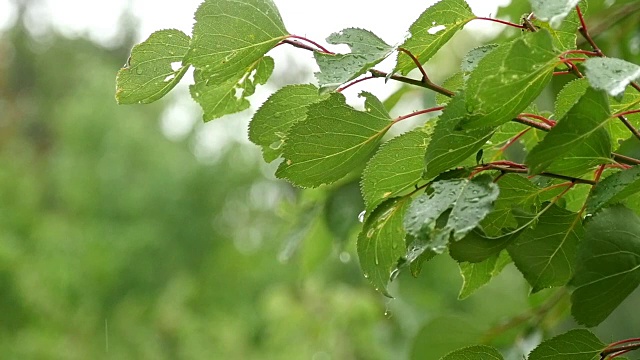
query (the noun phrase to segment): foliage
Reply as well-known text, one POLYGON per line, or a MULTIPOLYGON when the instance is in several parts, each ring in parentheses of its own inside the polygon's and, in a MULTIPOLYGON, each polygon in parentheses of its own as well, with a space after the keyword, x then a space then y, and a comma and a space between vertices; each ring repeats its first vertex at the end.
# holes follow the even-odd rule
MULTIPOLYGON (((640 87, 634 81, 640 77, 640 67, 628 61, 606 57, 591 36, 583 14, 588 2, 530 0, 533 11, 517 23, 475 16, 463 0, 443 0, 426 9, 409 28, 409 35, 402 45, 391 47, 368 30, 348 28, 328 37, 328 44, 347 44, 351 52, 335 54, 314 41, 287 33, 275 5, 269 0, 252 0, 239 3, 227 0, 206 0, 196 12, 196 23, 188 50, 171 74, 167 65, 172 43, 155 41, 165 33, 158 32, 133 50, 129 64, 118 74, 118 102, 153 101, 167 91, 186 67, 195 67, 191 96, 203 107, 205 121, 248 108, 247 98, 270 76, 274 64, 265 54, 276 45, 287 44, 313 52, 321 72, 316 73, 320 88, 309 85, 285 87, 269 98, 255 116, 250 128, 250 139, 262 147, 267 161, 281 157, 276 176, 304 188, 323 187, 362 175, 361 188, 366 207, 357 246, 362 273, 380 293, 391 297, 387 284, 408 267, 417 276, 425 262, 448 252, 459 264, 466 283, 459 296, 466 297, 496 276, 511 260, 531 287, 532 294, 550 288, 559 288, 558 294, 525 319, 543 318, 571 291, 571 313, 578 323, 593 327, 607 318, 640 283, 640 209, 636 188, 639 159, 629 148, 637 148, 640 135, 636 114, 640 112, 640 87), (468 22, 477 20, 495 21, 520 30, 517 34, 491 45, 475 48, 464 58, 459 74, 442 86, 431 81, 423 66, 468 22), (344 91, 355 84, 378 76, 438 92, 440 105, 393 118, 383 103, 371 93, 363 91, 364 111, 349 106, 344 91), (398 123, 414 116, 439 112, 440 116, 382 145, 386 133, 398 123), (571 82, 561 91, 555 91, 555 112, 538 110, 536 100, 553 89, 552 83, 556 77, 587 79, 571 82), (140 64, 146 61, 158 62, 164 69, 152 78, 165 77, 166 86, 148 79, 140 64), (393 51, 397 51, 397 64, 390 74, 373 68, 393 51), (577 46, 579 32, 589 50, 577 46), (406 76, 412 71, 421 73, 419 79, 406 76), (155 58, 143 50, 151 48, 155 58)), ((617 356, 628 349, 604 345, 587 330, 573 330, 541 343, 529 358, 596 358, 601 354, 617 356)), ((475 346, 459 350, 443 358, 503 358, 495 349, 475 346)))

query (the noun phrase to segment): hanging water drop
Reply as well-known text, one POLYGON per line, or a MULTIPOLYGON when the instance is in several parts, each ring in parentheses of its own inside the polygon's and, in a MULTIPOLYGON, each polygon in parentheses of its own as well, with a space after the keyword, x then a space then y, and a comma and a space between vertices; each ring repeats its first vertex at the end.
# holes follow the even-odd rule
POLYGON ((361 223, 363 223, 365 218, 366 212, 366 210, 361 211, 358 215, 358 221, 361 223))

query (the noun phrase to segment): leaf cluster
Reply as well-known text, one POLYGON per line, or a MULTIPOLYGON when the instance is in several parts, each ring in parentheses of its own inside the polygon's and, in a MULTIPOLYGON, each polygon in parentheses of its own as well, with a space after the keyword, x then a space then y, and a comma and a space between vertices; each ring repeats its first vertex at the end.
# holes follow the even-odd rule
MULTIPOLYGON (((281 43, 312 51, 320 71, 315 74, 319 84, 288 85, 275 92, 253 116, 248 137, 262 148, 265 161, 280 161, 275 175, 301 188, 327 187, 346 178, 359 177, 366 211, 356 245, 363 273, 377 290, 390 297, 387 284, 407 268, 417 277, 426 260, 447 254, 458 263, 465 281, 459 297, 466 297, 495 277, 509 262, 514 264, 535 293, 547 288, 566 287, 571 291, 571 313, 577 322, 590 327, 601 323, 640 283, 640 205, 637 195, 640 185, 640 160, 635 157, 640 139, 637 127, 640 93, 634 81, 640 77, 640 66, 620 59, 606 58, 593 42, 591 51, 577 48, 577 33, 583 34, 591 43, 582 14, 587 2, 530 0, 533 13, 514 26, 522 30, 505 42, 480 46, 466 54, 457 73, 441 87, 430 80, 423 67, 467 22, 478 20, 464 0, 443 0, 426 9, 409 28, 409 36, 399 46, 391 46, 366 29, 347 28, 327 37, 329 45, 347 44, 349 51, 338 55, 307 39, 288 34, 274 4, 269 0, 206 0, 198 9, 192 37, 173 30, 161 30, 133 49, 128 65, 117 74, 117 98, 121 103, 152 102, 168 92, 190 67, 195 68, 191 94, 203 109, 206 120, 245 109, 256 85, 265 83, 273 69, 273 60, 264 54, 281 43), (438 92, 438 106, 392 119, 388 107, 370 92, 359 93, 366 100, 362 111, 348 105, 343 90, 355 82, 380 76, 438 92), (537 111, 536 99, 546 90, 554 76, 576 77, 557 94, 553 111, 537 111), (432 112, 440 115, 389 141, 385 136, 394 125, 410 117, 432 112), (393 53, 397 54, 395 70, 386 74, 373 67, 393 53), (422 78, 406 77, 419 72, 422 78)), ((604 345, 586 330, 575 330, 542 343, 528 358, 547 358, 549 353, 566 352, 577 359, 590 359, 604 349, 604 345)), ((478 346, 451 353, 444 359, 471 358, 502 359, 494 349, 478 346)))

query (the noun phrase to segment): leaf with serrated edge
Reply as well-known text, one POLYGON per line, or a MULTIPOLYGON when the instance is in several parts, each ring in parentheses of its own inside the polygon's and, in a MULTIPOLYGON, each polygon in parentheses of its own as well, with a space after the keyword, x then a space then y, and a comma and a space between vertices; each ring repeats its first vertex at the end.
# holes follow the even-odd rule
POLYGON ((621 59, 613 58, 601 58, 589 58, 584 64, 586 70, 585 74, 590 84, 593 88, 606 91, 610 95, 614 97, 620 97, 624 93, 626 86, 636 79, 640 78, 640 66, 621 59))
POLYGON ((380 101, 370 93, 364 92, 360 95, 366 97, 365 112, 358 111, 346 104, 344 95, 337 93, 333 93, 325 100, 312 104, 308 108, 306 120, 295 123, 290 130, 282 152, 285 160, 280 165, 276 173, 276 177, 288 179, 297 186, 306 187, 314 187, 334 182, 343 177, 368 158, 375 150, 380 140, 393 123, 380 101))
POLYGON ((426 130, 418 129, 394 138, 383 144, 373 157, 369 161, 363 173, 361 187, 367 210, 371 210, 384 200, 398 195, 421 180, 424 165, 423 160, 430 136, 426 130))
POLYGON ((461 64, 461 71, 463 72, 465 82, 469 76, 478 65, 481 60, 488 54, 500 45, 494 44, 486 44, 477 47, 469 51, 463 58, 461 64))
POLYGON ((118 72, 116 80, 116 99, 119 104, 150 103, 159 99, 175 87, 189 68, 188 63, 183 63, 183 59, 189 48, 190 37, 178 30, 170 29, 155 32, 145 41, 133 47, 130 58, 125 66, 118 72))
POLYGON ((271 57, 265 56, 256 61, 252 66, 248 75, 240 79, 230 79, 222 83, 215 83, 206 78, 206 74, 202 70, 196 69, 194 73, 195 84, 190 86, 190 92, 194 100, 199 103, 203 110, 203 120, 206 121, 226 115, 248 109, 250 105, 246 98, 254 93, 256 84, 264 84, 270 76, 274 67, 274 63, 271 57))
POLYGON ((460 123, 460 127, 471 128, 497 126, 509 121, 524 109, 540 94, 552 77, 555 66, 558 62, 557 53, 553 50, 551 37, 547 31, 539 31, 534 33, 529 33, 510 42, 501 45, 494 49, 481 59, 476 68, 470 75, 467 81, 466 96, 466 109, 471 116, 464 118, 460 123))
POLYGON ((326 99, 328 95, 320 95, 316 86, 308 84, 306 85, 289 85, 282 88, 270 96, 267 100, 257 111, 254 115, 249 125, 249 139, 254 143, 262 147, 263 156, 266 162, 270 162, 279 157, 282 153, 282 148, 288 132, 291 126, 296 123, 305 119, 308 105, 326 99))
POLYGON ((640 192, 640 166, 634 166, 633 168, 613 174, 600 181, 592 190, 586 204, 586 212, 591 214, 595 212, 605 205, 615 203, 626 199, 627 197, 640 192))
POLYGON ((517 222, 512 212, 514 206, 521 207, 525 210, 530 210, 538 201, 538 197, 544 190, 538 187, 525 177, 517 174, 505 174, 497 183, 500 189, 500 194, 494 205, 494 210, 485 217, 481 223, 483 230, 490 235, 497 236, 502 233, 502 229, 507 228, 513 228, 517 227, 517 222))
POLYGON ((546 136, 527 156, 526 163, 529 167, 532 174, 537 174, 548 168, 552 171, 557 170, 567 175, 584 173, 594 166, 605 163, 610 162, 611 143, 609 135, 604 128, 610 116, 607 97, 604 93, 589 88, 582 97, 552 129, 546 136))
MULTIPOLYGON (((448 42, 455 33, 463 28, 466 23, 474 19, 475 17, 467 3, 463 0, 442 0, 424 11, 416 21, 411 26, 409 30, 409 38, 399 47, 410 51, 422 64, 430 59, 442 46, 448 42)), ((399 72, 405 75, 417 66, 407 54, 399 53, 398 55, 396 68, 394 72, 399 72)))
POLYGON ((360 262, 364 275, 377 290, 386 296, 391 297, 386 288, 392 272, 395 268, 398 261, 405 253, 405 232, 403 226, 403 219, 408 203, 408 198, 391 198, 380 205, 367 217, 362 230, 358 237, 357 250, 360 262))
MULTIPOLYGON (((572 8, 566 18, 561 22, 560 26, 553 26, 547 22, 541 20, 536 17, 533 21, 533 25, 548 30, 552 36, 554 47, 559 50, 564 51, 576 49, 577 45, 576 43, 578 28, 581 26, 577 12, 572 8)), ((581 1, 580 6, 583 13, 586 11, 586 1, 581 1)))
POLYGON ((585 78, 579 78, 567 83, 557 95, 554 110, 554 118, 561 119, 568 113, 585 94, 589 86, 588 80, 585 78))
POLYGON ((315 75, 319 82, 321 89, 327 91, 334 90, 340 85, 357 77, 363 74, 388 56, 391 52, 393 48, 387 44, 381 39, 369 31, 363 29, 353 28, 347 28, 337 33, 333 33, 326 39, 328 43, 336 45, 345 44, 350 47, 351 52, 346 54, 329 54, 318 52, 314 52, 314 56, 320 69, 315 75))
POLYGON ((460 271, 463 278, 463 285, 457 298, 461 300, 466 298, 485 285, 494 277, 498 275, 502 270, 511 260, 505 251, 500 252, 500 254, 496 254, 481 262, 477 263, 461 262, 459 265, 460 271))
MULTIPOLYGON (((192 95, 205 111, 204 120, 210 120, 217 117, 246 109, 249 105, 245 94, 236 94, 241 88, 246 91, 247 81, 253 83, 265 83, 271 72, 263 79, 251 80, 252 72, 267 64, 261 60, 265 54, 288 35, 276 6, 271 0, 249 0, 245 1, 225 0, 207 0, 201 4, 195 14, 195 21, 190 49, 185 58, 185 62, 194 66, 198 70, 194 74, 195 84, 191 88, 192 95)), ((261 72, 267 75, 267 70, 261 72)))
POLYGON ((532 11, 540 20, 547 21, 554 27, 559 27, 562 21, 574 8, 578 4, 579 0, 530 0, 532 11))
POLYGON ((434 130, 432 138, 427 148, 425 159, 425 173, 423 177, 426 179, 431 179, 443 172, 457 166, 463 161, 476 153, 486 142, 493 134, 494 129, 490 128, 467 130, 457 130, 456 126, 466 115, 466 111, 464 107, 464 93, 456 95, 445 109, 437 121, 434 130))
POLYGON ((541 360, 556 359, 579 360, 595 360, 600 359, 600 352, 607 346, 588 330, 584 329, 574 329, 544 341, 535 348, 529 355, 528 360, 541 360))
POLYGON ((577 244, 584 236, 584 230, 582 226, 580 214, 570 212, 554 205, 540 217, 534 229, 529 228, 520 235, 507 249, 516 266, 524 276, 531 286, 533 294, 545 288, 565 285, 572 278, 575 267, 575 260, 577 244))
POLYGON ((503 357, 498 350, 490 346, 482 345, 476 345, 456 350, 440 358, 440 360, 471 360, 469 359, 478 360, 502 360, 503 357))
MULTIPOLYGON (((413 237, 416 243, 424 244, 424 250, 430 250, 439 253, 444 252, 451 238, 455 241, 462 239, 468 232, 475 228, 478 224, 491 210, 494 202, 499 195, 499 187, 493 183, 490 176, 481 175, 471 180, 465 179, 458 179, 438 181, 432 184, 433 193, 421 195, 413 201, 407 212, 404 223, 407 233, 413 237), (439 224, 439 218, 449 210, 451 210, 445 224, 439 224)), ((415 258, 416 252, 412 251, 406 258, 415 258)))
POLYGON ((571 283, 575 288, 571 297, 572 307, 572 314, 578 323, 588 326, 596 326, 609 316, 628 295, 640 285, 640 218, 633 211, 619 205, 599 211, 587 223, 585 227, 586 236, 579 245, 575 276, 571 283))

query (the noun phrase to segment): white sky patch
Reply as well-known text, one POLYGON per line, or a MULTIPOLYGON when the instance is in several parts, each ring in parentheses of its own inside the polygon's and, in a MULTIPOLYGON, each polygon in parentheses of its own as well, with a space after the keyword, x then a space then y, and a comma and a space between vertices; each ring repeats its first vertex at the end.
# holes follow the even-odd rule
POLYGON ((432 35, 436 34, 441 31, 446 29, 446 26, 442 25, 437 25, 439 26, 435 26, 427 30, 428 33, 432 35))
POLYGON ((180 70, 182 67, 182 62, 173 62, 170 64, 172 69, 174 72, 180 70))

